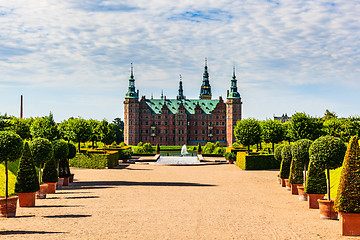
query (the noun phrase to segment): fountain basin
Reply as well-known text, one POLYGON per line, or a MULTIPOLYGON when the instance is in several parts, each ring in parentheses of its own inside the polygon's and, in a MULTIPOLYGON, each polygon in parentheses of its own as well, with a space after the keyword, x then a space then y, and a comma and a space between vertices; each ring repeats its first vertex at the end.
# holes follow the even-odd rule
POLYGON ((197 157, 186 156, 182 157, 178 156, 160 156, 158 160, 152 164, 172 165, 201 165, 204 164, 200 162, 197 157))

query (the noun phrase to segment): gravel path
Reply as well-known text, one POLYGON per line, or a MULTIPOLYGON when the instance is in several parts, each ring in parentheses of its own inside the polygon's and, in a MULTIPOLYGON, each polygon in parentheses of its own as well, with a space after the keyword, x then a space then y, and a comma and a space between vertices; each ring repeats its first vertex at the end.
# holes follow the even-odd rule
POLYGON ((184 166, 164 166, 132 164, 122 166, 118 169, 104 170, 72 169, 75 174, 75 182, 70 186, 51 195, 46 199, 37 200, 35 208, 18 208, 17 218, 0 218, 0 239, 144 239, 334 239, 355 239, 340 237, 340 222, 332 220, 320 220, 318 210, 310 210, 306 202, 301 201, 276 183, 277 171, 243 171, 234 165, 184 166))

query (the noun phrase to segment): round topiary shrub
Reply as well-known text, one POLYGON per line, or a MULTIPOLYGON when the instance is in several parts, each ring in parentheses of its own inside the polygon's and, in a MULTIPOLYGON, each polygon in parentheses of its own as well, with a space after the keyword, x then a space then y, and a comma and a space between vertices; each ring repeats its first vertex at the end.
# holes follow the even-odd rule
POLYGON ((57 165, 55 160, 53 156, 50 160, 48 160, 44 167, 43 173, 42 180, 44 183, 54 183, 58 182, 58 178, 57 165))
POLYGON ((22 157, 19 163, 19 167, 17 175, 17 180, 15 184, 15 192, 18 193, 32 193, 37 191, 40 190, 39 182, 38 180, 34 162, 34 160, 29 147, 29 144, 26 142, 24 146, 24 152, 22 157))
POLYGON ((39 182, 41 182, 41 178, 42 168, 47 161, 52 158, 53 152, 53 150, 51 142, 47 139, 41 138, 37 138, 31 142, 30 147, 34 161, 37 167, 39 167, 39 182))
POLYGON ((309 163, 308 170, 305 187, 304 191, 309 194, 325 194, 326 192, 326 177, 325 173, 323 169, 315 165, 314 165, 311 160, 309 163))
POLYGON ((307 168, 309 161, 309 150, 310 146, 312 143, 312 141, 307 139, 302 139, 297 141, 293 144, 291 148, 292 156, 292 160, 290 170, 289 178, 289 182, 293 184, 301 184, 305 182, 307 181, 305 180, 304 179, 304 175, 303 171, 307 168))
POLYGON ((61 159, 66 159, 68 155, 69 151, 68 145, 65 141, 59 140, 57 140, 52 143, 54 152, 54 156, 55 160, 59 161, 61 159))
POLYGON ((0 131, 0 163, 4 161, 5 163, 5 196, 7 199, 8 195, 8 181, 7 162, 10 161, 14 161, 18 159, 22 156, 23 150, 23 141, 19 135, 15 133, 7 131, 0 131))
POLYGON ((360 150, 357 138, 354 135, 350 140, 346 153, 343 164, 343 168, 341 174, 340 181, 338 189, 337 197, 335 201, 335 208, 338 212, 349 213, 360 213, 360 150))
POLYGON ((68 154, 67 158, 70 159, 74 158, 76 155, 76 149, 75 145, 71 144, 73 143, 68 143, 68 154))
POLYGON ((274 153, 274 157, 277 161, 281 163, 282 159, 281 152, 284 146, 285 145, 279 145, 275 148, 274 153))
POLYGON ((70 177, 71 173, 70 172, 69 162, 67 158, 63 158, 65 159, 60 159, 59 162, 59 177, 61 178, 70 177))
POLYGON ((285 145, 282 149, 281 153, 282 159, 281 165, 280 168, 280 172, 279 177, 281 178, 288 179, 289 177, 290 167, 292 159, 291 150, 291 145, 285 145))

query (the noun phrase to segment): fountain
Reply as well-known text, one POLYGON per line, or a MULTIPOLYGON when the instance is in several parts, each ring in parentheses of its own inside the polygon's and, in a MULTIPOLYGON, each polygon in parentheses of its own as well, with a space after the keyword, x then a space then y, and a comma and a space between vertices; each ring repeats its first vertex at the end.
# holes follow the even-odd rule
POLYGON ((156 164, 173 165, 190 165, 201 164, 197 157, 189 156, 191 155, 187 150, 186 145, 183 145, 180 154, 182 155, 180 156, 160 156, 158 160, 154 163, 156 164))

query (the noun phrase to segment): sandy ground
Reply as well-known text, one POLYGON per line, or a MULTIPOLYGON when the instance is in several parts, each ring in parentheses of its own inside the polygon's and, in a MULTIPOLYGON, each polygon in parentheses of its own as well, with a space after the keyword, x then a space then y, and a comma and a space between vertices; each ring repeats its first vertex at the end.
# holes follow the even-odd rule
POLYGON ((243 171, 234 165, 184 166, 162 166, 133 164, 123 165, 120 169, 100 170, 72 169, 76 180, 71 186, 36 202, 36 208, 18 208, 17 218, 0 218, 0 239, 167 239, 357 239, 341 237, 339 221, 333 220, 320 220, 318 210, 309 210, 307 202, 299 201, 298 197, 281 187, 276 181, 277 171, 243 171))

